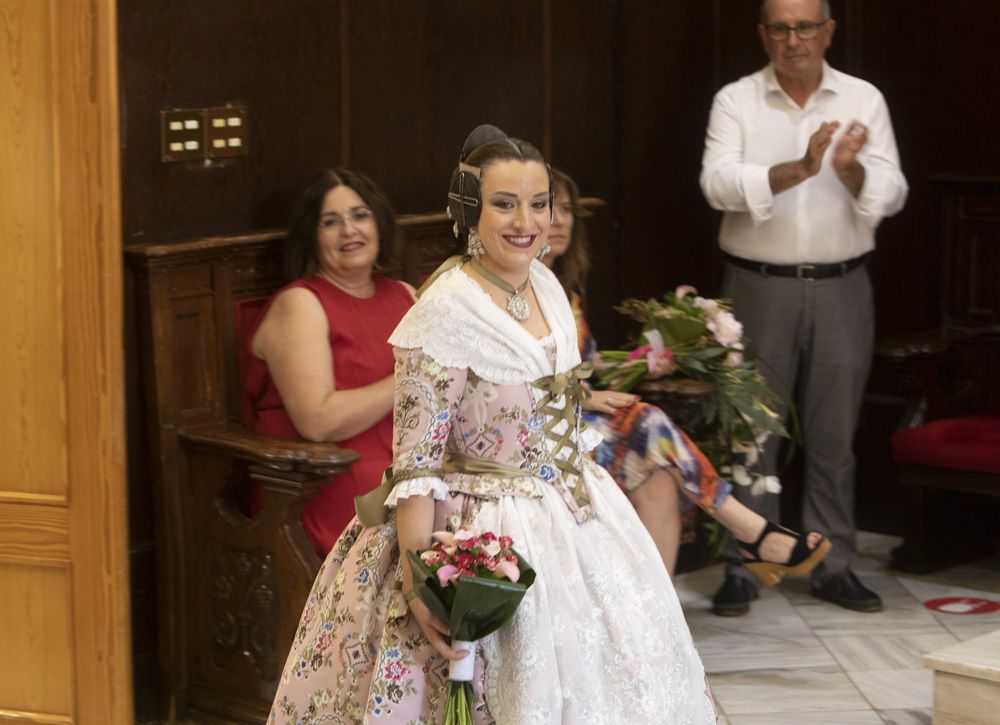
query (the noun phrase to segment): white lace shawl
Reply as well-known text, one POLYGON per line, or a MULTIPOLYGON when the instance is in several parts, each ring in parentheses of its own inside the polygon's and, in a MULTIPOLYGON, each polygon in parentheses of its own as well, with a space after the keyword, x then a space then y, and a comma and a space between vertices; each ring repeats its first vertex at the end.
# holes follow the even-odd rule
POLYGON ((533 289, 555 339, 556 359, 554 371, 542 344, 508 314, 497 306, 483 289, 457 265, 436 279, 403 318, 389 339, 390 344, 405 349, 421 348, 441 366, 471 369, 479 377, 499 385, 517 384, 571 369, 580 362, 574 318, 564 291, 553 273, 540 262, 533 261, 529 272, 533 289))

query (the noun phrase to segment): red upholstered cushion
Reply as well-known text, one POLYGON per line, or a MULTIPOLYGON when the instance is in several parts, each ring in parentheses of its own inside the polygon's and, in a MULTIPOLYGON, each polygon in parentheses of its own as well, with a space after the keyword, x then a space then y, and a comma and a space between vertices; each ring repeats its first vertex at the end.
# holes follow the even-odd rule
POLYGON ((918 427, 897 432, 891 439, 892 454, 897 463, 918 464, 946 468, 1000 474, 1000 411, 989 412, 935 421, 918 427))
POLYGON ((240 298, 236 303, 236 331, 241 379, 241 423, 249 430, 255 430, 256 413, 253 403, 248 395, 246 386, 249 372, 252 366, 252 354, 250 347, 253 337, 262 319, 264 311, 270 298, 266 297, 240 298))

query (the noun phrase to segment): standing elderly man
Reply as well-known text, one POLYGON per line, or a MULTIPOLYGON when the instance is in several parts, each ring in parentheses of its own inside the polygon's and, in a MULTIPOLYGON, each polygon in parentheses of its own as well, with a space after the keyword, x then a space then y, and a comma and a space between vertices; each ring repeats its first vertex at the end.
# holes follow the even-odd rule
MULTIPOLYGON (((764 0, 757 29, 771 63, 766 68, 723 88, 715 97, 708 128, 700 184, 711 207, 724 211, 719 240, 725 267, 722 295, 731 299, 770 386, 786 398, 796 389, 805 458, 803 529, 826 532, 834 544, 826 560, 812 575, 811 594, 847 608, 865 612, 881 610, 881 598, 862 584, 849 568, 855 555, 853 437, 873 352, 874 322, 872 291, 866 265, 880 220, 901 210, 909 188, 901 171, 888 109, 880 92, 870 84, 833 69, 823 60, 836 27, 826 0, 764 0)), ((757 592, 752 573, 734 561, 713 600, 715 614, 733 616, 746 613, 757 592)), ((770 520, 777 519, 778 503, 775 493, 752 497, 739 488, 740 499, 770 520)), ((762 463, 767 474, 775 473, 778 441, 772 439, 765 447, 762 463)), ((738 561, 736 548, 727 553, 738 561)))

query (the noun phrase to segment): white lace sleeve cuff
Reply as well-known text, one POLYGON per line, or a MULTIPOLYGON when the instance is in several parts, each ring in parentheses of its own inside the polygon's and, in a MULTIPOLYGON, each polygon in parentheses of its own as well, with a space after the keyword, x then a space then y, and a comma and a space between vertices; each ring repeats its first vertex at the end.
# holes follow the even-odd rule
POLYGON ((399 500, 411 497, 432 494, 436 500, 444 500, 448 493, 448 488, 439 477, 417 477, 400 482, 395 486, 385 502, 385 507, 392 508, 397 506, 399 500))

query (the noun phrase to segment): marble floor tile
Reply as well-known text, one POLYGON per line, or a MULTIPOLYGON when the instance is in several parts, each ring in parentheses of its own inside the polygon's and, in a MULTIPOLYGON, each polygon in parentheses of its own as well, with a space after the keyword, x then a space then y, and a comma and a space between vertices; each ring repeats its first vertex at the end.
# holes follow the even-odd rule
POLYGON ((926 669, 868 671, 847 673, 857 688, 874 708, 881 710, 914 709, 927 709, 933 707, 933 671, 926 669))
POLYGON ((713 636, 707 636, 703 628, 696 637, 696 646, 708 674, 767 669, 789 669, 825 666, 836 666, 837 662, 819 639, 812 635, 796 638, 753 632, 718 632, 713 636))
POLYGON ((940 633, 945 631, 941 623, 912 596, 893 576, 866 576, 859 579, 883 598, 884 610, 876 613, 855 612, 815 598, 806 593, 784 592, 798 612, 818 636, 842 636, 846 635, 940 633))
MULTIPOLYGON (((953 584, 906 577, 898 577, 900 584, 910 592, 922 606, 924 602, 934 599, 948 597, 971 597, 1000 602, 1000 591, 991 591, 980 588, 970 588, 957 586, 953 584)), ((949 622, 960 621, 979 624, 991 622, 1000 627, 1000 610, 983 614, 967 614, 943 612, 927 610, 942 622, 949 622)))
POLYGON ((963 620, 956 618, 953 620, 945 620, 942 622, 946 629, 953 634, 961 641, 967 641, 974 638, 1000 630, 1000 625, 995 622, 973 622, 967 621, 973 617, 969 617, 963 620))
POLYGON ((683 607, 688 607, 705 609, 710 608, 712 597, 724 579, 725 566, 720 564, 703 569, 674 576, 672 581, 679 600, 683 607))
POLYGON ((914 709, 910 710, 884 710, 879 713, 886 725, 932 725, 933 709, 914 709))
POLYGON ((831 711, 810 713, 805 718, 802 712, 780 713, 768 713, 735 715, 730 718, 730 725, 803 725, 807 723, 811 725, 883 725, 883 720, 874 710, 858 710, 854 711, 831 711))
POLYGON ((1000 615, 959 615, 930 612, 921 602, 943 596, 979 596, 989 599, 1000 599, 1000 556, 926 575, 896 575, 888 569, 889 553, 900 541, 897 537, 858 532, 858 557, 852 567, 865 584, 882 595, 886 610, 872 614, 851 612, 809 596, 807 579, 789 579, 776 588, 761 588, 748 616, 726 619, 711 614, 711 598, 723 580, 725 566, 719 565, 675 577, 674 584, 718 703, 722 725, 847 725, 885 722, 890 725, 930 725, 933 696, 933 672, 921 666, 921 655, 1000 629, 1000 615))
POLYGON ((737 715, 788 712, 862 711, 871 708, 849 677, 835 666, 788 670, 778 669, 722 673, 708 676, 714 694, 727 716, 735 723, 737 715))
POLYGON ((760 592, 759 599, 753 601, 749 614, 739 617, 719 617, 711 612, 710 606, 700 607, 689 605, 684 606, 684 614, 693 633, 705 631, 706 636, 716 636, 727 633, 752 633, 794 640, 812 636, 812 631, 797 611, 777 589, 765 589, 760 592))
POLYGON ((935 633, 922 634, 868 635, 836 636, 821 637, 822 642, 845 671, 850 672, 872 670, 887 670, 916 669, 922 667, 922 659, 923 655, 958 643, 958 638, 951 632, 944 631, 935 633))

